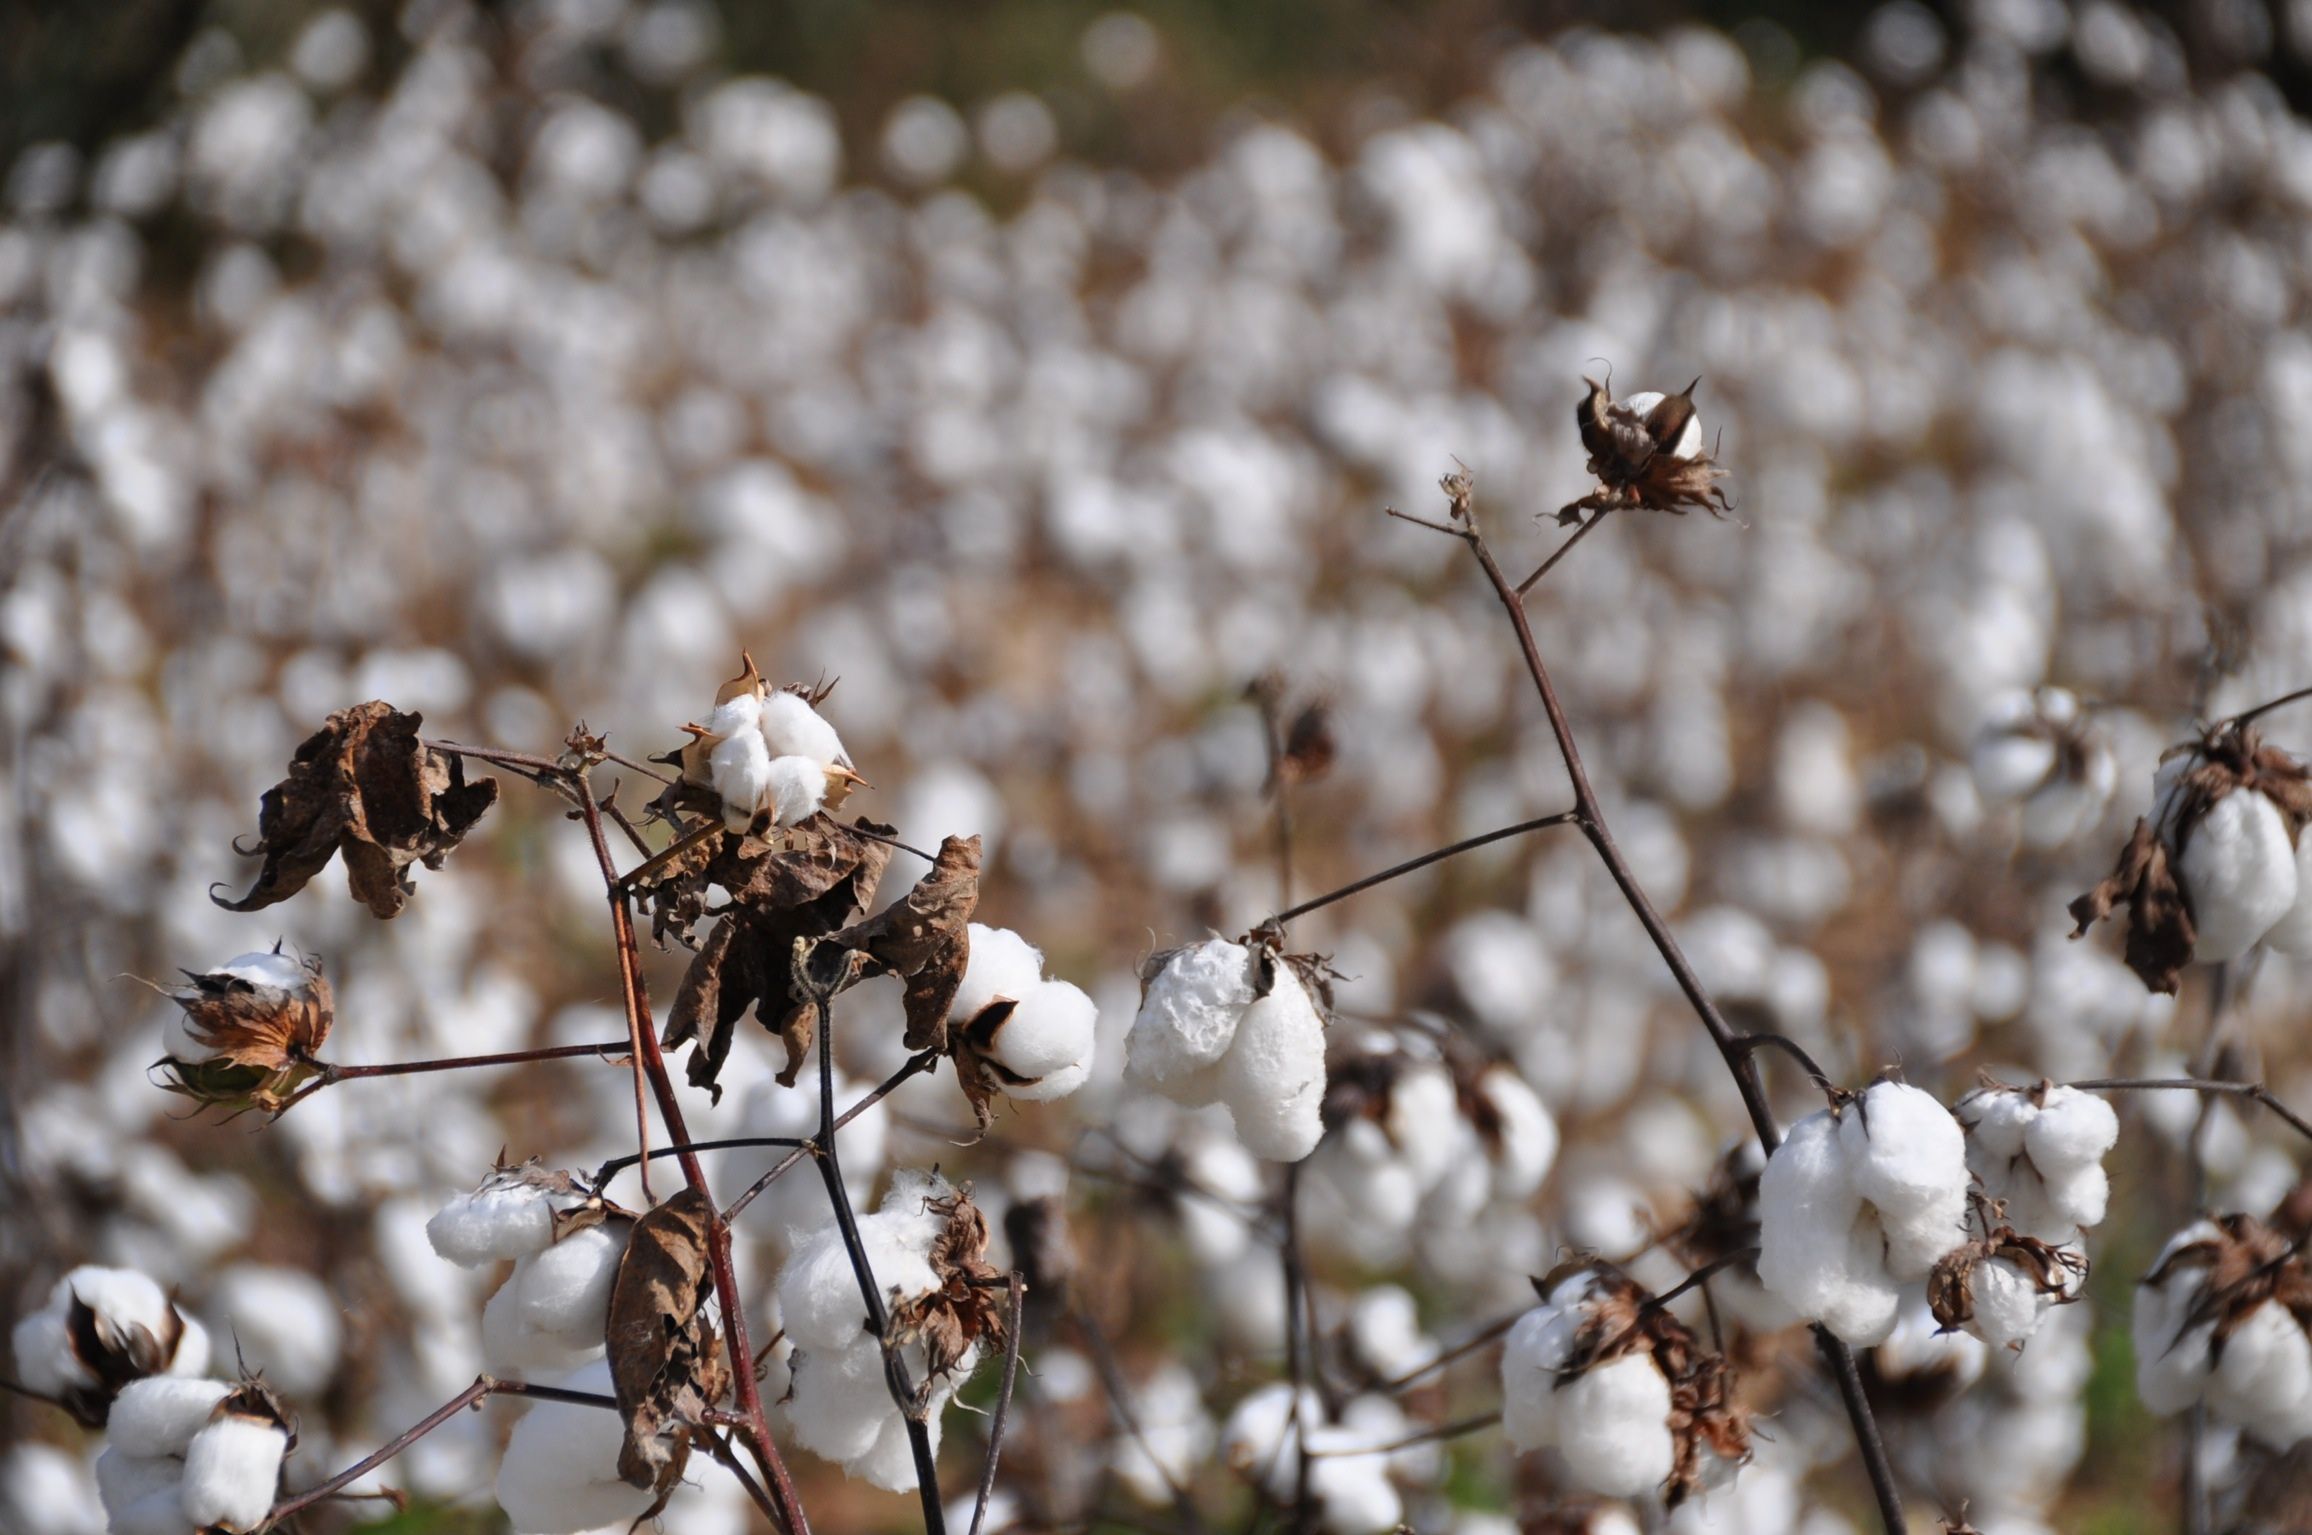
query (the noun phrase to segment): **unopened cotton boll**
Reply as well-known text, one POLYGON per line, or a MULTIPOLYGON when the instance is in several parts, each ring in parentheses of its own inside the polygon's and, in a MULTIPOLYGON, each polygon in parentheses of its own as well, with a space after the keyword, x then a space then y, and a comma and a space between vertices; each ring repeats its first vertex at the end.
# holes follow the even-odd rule
POLYGON ((972 923, 967 928, 968 950, 965 973, 951 1006, 950 1018, 964 1023, 974 1020, 1001 997, 1018 1003, 1042 982, 1043 956, 1031 943, 1012 930, 972 923))
POLYGON ((235 1389, 230 1382, 168 1377, 150 1377, 129 1383, 115 1401, 106 1425, 109 1445, 128 1456, 152 1458, 182 1455, 196 1433, 207 1423, 220 1402, 235 1389))
POLYGON ((1171 951, 1147 979, 1140 1007, 1127 1038, 1126 1078, 1193 1108, 1216 1100, 1221 1090, 1217 1066, 1232 1044, 1244 1013, 1254 1000, 1253 953, 1240 945, 1217 939, 1171 951))
MULTIPOLYGON (((575 1404, 538 1400, 513 1427, 495 1484, 498 1502, 519 1535, 564 1535, 610 1526, 623 1526, 649 1509, 656 1497, 650 1489, 629 1487, 619 1476, 617 1462, 626 1432, 620 1414, 575 1404)), ((553 1383, 568 1389, 607 1395, 613 1391, 609 1362, 603 1360, 553 1383)))
POLYGON ((227 1407, 195 1435, 185 1453, 182 1499, 185 1515, 202 1530, 245 1532, 261 1526, 272 1507, 288 1442, 286 1430, 276 1420, 227 1407))
POLYGON ((1296 1162, 1314 1150, 1323 1134, 1322 1103, 1326 1086, 1324 1021, 1294 968, 1280 961, 1270 993, 1247 1008, 1221 1066, 1220 1094, 1231 1113, 1239 1139, 1257 1156, 1273 1161, 1296 1162))
POLYGON ((1097 1025, 1097 1008, 1090 996, 1070 982, 1046 980, 1033 987, 1001 1025, 988 1052, 990 1057, 1022 1081, 1005 1083, 1006 1095, 1026 1101, 1046 1101, 1070 1094, 1088 1078, 1097 1025))

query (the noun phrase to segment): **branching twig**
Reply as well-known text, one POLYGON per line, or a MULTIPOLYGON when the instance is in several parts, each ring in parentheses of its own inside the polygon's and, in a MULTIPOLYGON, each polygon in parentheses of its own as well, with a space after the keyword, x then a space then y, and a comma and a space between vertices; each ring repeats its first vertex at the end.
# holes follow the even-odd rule
POLYGON ((1517 585, 1515 591, 1521 599, 1535 586, 1590 532, 1600 525, 1610 514, 1612 508, 1601 508, 1587 521, 1582 523, 1536 570, 1517 585))
POLYGON ((1445 859, 1492 843, 1538 830, 1574 823, 1582 819, 1580 810, 1568 810, 1493 830, 1420 855, 1278 912, 1269 920, 1283 923, 1445 859))
POLYGON ((991 1417, 988 1449, 983 1465, 969 1535, 980 1535, 995 1482, 1009 1408, 1015 1387, 1020 1355, 1025 1283, 1023 1276, 1014 1269, 1003 1278, 1008 1294, 1008 1311, 1005 1336, 1005 1357, 998 1397, 991 1417))
MULTIPOLYGON (((834 1120, 833 1129, 839 1130, 881 1101, 913 1076, 935 1069, 939 1058, 938 1053, 926 1051, 912 1057, 888 1079, 855 1103, 834 1120)), ((737 1197, 724 1211, 724 1220, 732 1220, 773 1182, 806 1157, 817 1143, 815 1139, 782 1158, 737 1197)))
POLYGON ((1374 1445, 1308 1451, 1311 1458, 1345 1458, 1392 1453, 1481 1431, 1498 1425, 1502 1420, 1503 1413, 1497 1409, 1407 1435, 1396 1440, 1374 1445))

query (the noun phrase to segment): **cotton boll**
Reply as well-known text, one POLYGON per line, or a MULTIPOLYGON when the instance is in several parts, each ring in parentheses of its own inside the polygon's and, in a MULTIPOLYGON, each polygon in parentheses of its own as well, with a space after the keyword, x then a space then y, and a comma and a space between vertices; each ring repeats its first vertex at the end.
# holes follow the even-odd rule
POLYGON ((620 1217, 569 1233, 544 1251, 520 1260, 509 1283, 516 1285, 520 1315, 524 1328, 573 1340, 599 1340, 606 1326, 610 1292, 632 1223, 620 1217))
POLYGON ((836 731, 801 695, 782 690, 765 695, 759 706, 760 730, 773 757, 796 756, 849 767, 853 764, 836 731))
POLYGON ((1445 1173, 1456 1152, 1463 1147, 1458 1092, 1451 1075, 1441 1066, 1423 1061, 1404 1068, 1389 1089, 1384 1128, 1390 1142, 1402 1156, 1414 1180, 1423 1190, 1431 1189, 1445 1173))
POLYGON ((106 1535, 196 1535, 197 1528, 184 1511, 180 1485, 172 1485, 111 1513, 106 1535))
POLYGON ((1015 931, 971 923, 967 929, 968 951, 965 973, 950 1010, 951 1019, 966 1022, 976 1018, 1000 997, 1022 1002, 1042 981, 1043 955, 1015 931))
POLYGON ((1600 1496, 1635 1498, 1649 1493, 1669 1476, 1676 1453, 1668 1422, 1671 1403, 1669 1384, 1648 1354, 1634 1353, 1585 1371, 1563 1386, 1557 1415, 1559 1452, 1573 1483, 1600 1496))
POLYGON ((319 1395, 334 1374, 340 1354, 343 1331, 340 1308, 332 1292, 311 1274, 294 1269, 245 1264, 234 1266, 219 1275, 213 1294, 215 1314, 224 1320, 251 1369, 263 1371, 271 1385, 293 1400, 319 1395))
POLYGON ((814 1454, 837 1464, 848 1464, 872 1453, 886 1422, 899 1420, 890 1398, 879 1347, 869 1346, 799 1351, 793 1361, 793 1392, 783 1407, 799 1443, 814 1454))
POLYGON ((182 1505, 187 1518, 204 1530, 250 1531, 263 1523, 272 1506, 287 1445, 287 1431, 268 1418, 226 1410, 196 1434, 185 1453, 182 1505))
POLYGON ((1296 1162, 1313 1151, 1324 1133, 1321 1112, 1326 1082, 1324 1021, 1293 968, 1279 963, 1271 992, 1247 1008, 1221 1066, 1221 1097, 1230 1109, 1238 1136, 1253 1154, 1272 1161, 1296 1162))
POLYGON ((581 1203, 580 1196, 556 1194, 515 1170, 495 1174, 472 1193, 461 1195, 444 1205, 426 1224, 426 1236, 438 1255, 462 1267, 474 1268, 502 1260, 517 1259, 543 1250, 552 1243, 555 1212, 581 1203))
POLYGON ((1972 1276, 1974 1308, 1968 1329, 1994 1347, 2020 1342, 2034 1335, 2053 1298, 2042 1292, 2034 1278, 2003 1258, 1994 1258, 1977 1266, 1972 1276))
POLYGON ((151 1458, 180 1455, 227 1395, 235 1389, 229 1382, 161 1376, 130 1382, 115 1400, 106 1426, 109 1445, 130 1456, 151 1458))
POLYGON ((2065 1086, 2051 1088, 2026 1128, 2025 1149, 2041 1172, 2050 1176, 2096 1163, 2117 1143, 2119 1121, 2109 1102, 2095 1095, 2065 1086))
MULTIPOLYGON (((2179 1412, 2199 1400, 2213 1367, 2207 1353, 2214 1323, 2194 1320, 2193 1313, 2201 1297, 2203 1274, 2198 1268, 2174 1268, 2165 1273, 2160 1283, 2139 1283, 2135 1293, 2131 1323, 2139 1397, 2151 1411, 2164 1416, 2179 1412)), ((2172 1237, 2152 1268, 2156 1274, 2181 1248, 2220 1237, 2219 1229, 2211 1222, 2200 1220, 2172 1237)))
POLYGON ((2301 833, 2296 847, 2297 899, 2266 933, 2264 941, 2274 950, 2296 957, 2312 957, 2312 828, 2301 833))
POLYGON ((481 1324, 482 1360, 491 1373, 531 1381, 542 1381, 577 1370, 599 1357, 606 1344, 600 1336, 589 1342, 527 1327, 523 1321, 520 1286, 511 1278, 485 1303, 481 1324))
MULTIPOLYGON (((496 1498, 519 1535, 570 1535, 607 1526, 622 1526, 645 1512, 656 1499, 652 1490, 629 1487, 618 1477, 617 1462, 625 1437, 621 1415, 587 1406, 542 1400, 534 1403, 514 1425, 496 1481, 496 1498)), ((553 1383, 567 1389, 609 1395, 613 1389, 608 1361, 601 1361, 553 1383)))
POLYGON ((12 1330, 11 1341, 18 1377, 23 1385, 46 1396, 58 1396, 74 1389, 94 1387, 97 1377, 82 1364, 73 1350, 66 1316, 62 1310, 50 1307, 22 1317, 12 1330))
POLYGON ((1894 1329, 1876 1348, 1875 1363, 1883 1379, 1906 1383, 1934 1380, 1948 1393, 1957 1394, 1974 1385, 1984 1375, 1988 1352, 1982 1339, 1964 1331, 1943 1331, 1920 1293, 1907 1296, 1894 1329))
POLYGON ((2250 1313, 2225 1341, 2206 1394, 2211 1408, 2274 1449, 2287 1450, 2304 1432, 2308 1397, 2312 1399, 2312 1343, 2286 1307, 2268 1301, 2250 1313))
POLYGON ((773 824, 783 828, 799 825, 819 811, 831 787, 825 765, 814 759, 796 756, 773 758, 767 769, 763 805, 771 811, 773 824))
POLYGON ((1111 1466, 1126 1488, 1145 1505, 1162 1506, 1170 1501, 1170 1485, 1187 1481, 1212 1447, 1215 1429, 1203 1405, 1203 1394, 1193 1374, 1175 1362, 1159 1365, 1137 1391, 1133 1409, 1140 1433, 1119 1435, 1111 1451, 1111 1466))
POLYGON ((1398 1377, 1435 1356, 1437 1346, 1420 1328, 1417 1303, 1411 1294, 1398 1285, 1378 1285, 1359 1295, 1350 1312, 1349 1335, 1357 1357, 1364 1366, 1386 1380, 1398 1377))
POLYGON ((2045 1200, 2056 1222, 2066 1223, 2075 1228, 2093 1227, 2102 1223, 2108 1210, 2109 1177, 2100 1164, 2090 1164, 2045 1181, 2045 1200))
POLYGON ((1312 1389, 1304 1388, 1296 1395, 1290 1383, 1276 1382, 1256 1390, 1241 1400, 1228 1416, 1221 1435, 1222 1456, 1231 1468, 1262 1483, 1274 1497, 1289 1499, 1293 1496, 1297 1456, 1296 1425, 1314 1425, 1325 1422, 1323 1404, 1312 1389))
POLYGON ((1538 1307, 1519 1317, 1507 1337, 1502 1358, 1503 1428, 1508 1442, 1519 1451, 1532 1451, 1558 1442, 1559 1374, 1570 1354, 1580 1323, 1578 1312, 1552 1304, 1538 1307))
POLYGON ((2001 802, 2023 799, 2044 784, 2056 766, 2057 750, 2055 742, 2043 736, 1992 730, 1978 737, 1969 752, 1969 767, 1978 791, 1986 801, 2001 802))
POLYGON ((1973 1147, 1987 1158, 2003 1162, 2023 1154, 2028 1126, 2037 1113, 2027 1095, 2003 1089, 1986 1088, 1970 1093, 1960 1100, 1955 1112, 1968 1131, 1973 1147))
POLYGON ((717 743, 709 754, 710 784, 721 803, 725 827, 734 832, 743 832, 776 797, 772 759, 759 732, 744 729, 717 743))
POLYGON ((2252 789, 2237 789, 2215 801, 2188 831, 2179 862, 2181 879, 2189 898, 2196 928, 2193 957, 2202 962, 2219 963, 2240 957, 2287 914, 2298 898, 2296 852, 2279 811, 2266 796, 2252 789))
MULTIPOLYGON (((712 737, 726 738, 745 733, 761 733, 766 700, 749 688, 741 691, 717 705, 708 718, 705 728, 712 737)), ((782 754, 774 750, 771 755, 782 754)))
POLYGON ((155 1496, 165 1494, 182 1519, 178 1493, 182 1481, 183 1463, 178 1455, 156 1456, 133 1455, 114 1443, 108 1445, 95 1462, 94 1470, 100 1500, 106 1512, 116 1518, 125 1510, 155 1496))
POLYGON ((1804 1317, 1820 1320, 1852 1345, 1869 1347, 1886 1338, 1897 1320, 1901 1291, 1886 1273, 1878 1248, 1881 1237, 1874 1221, 1865 1217, 1861 1197, 1845 1168, 1838 1123, 1826 1109, 1797 1121, 1767 1163, 1759 1182, 1760 1256, 1755 1267, 1764 1286, 1804 1317))
POLYGON ((999 1065, 1027 1082, 1005 1089, 1013 1097, 1035 1099, 1034 1087, 1045 1084, 1054 1074, 1077 1066, 1091 1054, 1097 1023, 1097 1008, 1088 994, 1066 981, 1043 981, 1031 986, 996 1032, 987 1052, 999 1065))
POLYGON ((1841 1151, 1857 1191, 1879 1211, 1887 1245, 1887 1271, 1898 1277, 1922 1277, 1938 1257, 1964 1239, 1968 1182, 1964 1134, 1955 1118, 1930 1094, 1902 1083, 1880 1082, 1847 1109, 1838 1126, 1841 1151))
POLYGON ((1254 1002, 1253 957, 1243 946, 1216 939, 1170 952, 1148 980, 1127 1041, 1126 1079, 1194 1107, 1215 1100, 1221 1085, 1215 1069, 1233 1042, 1245 1010, 1254 1002))
POLYGON ((1498 1198, 1519 1202, 1531 1196, 1546 1178, 1559 1148, 1559 1129, 1540 1097, 1515 1071, 1503 1065, 1487 1069, 1478 1080, 1478 1093, 1495 1113, 1499 1133, 1489 1147, 1494 1157, 1494 1192, 1498 1198))

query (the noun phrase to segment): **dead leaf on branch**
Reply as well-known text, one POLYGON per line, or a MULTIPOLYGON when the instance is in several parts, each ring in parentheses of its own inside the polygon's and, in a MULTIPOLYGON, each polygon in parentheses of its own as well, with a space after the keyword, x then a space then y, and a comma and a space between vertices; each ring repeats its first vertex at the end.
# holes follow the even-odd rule
POLYGON ((985 1216, 972 1201, 966 1188, 929 1201, 927 1209, 946 1218, 940 1234, 934 1238, 928 1257, 941 1285, 901 1304, 893 1311, 891 1338, 896 1344, 920 1343, 925 1350, 925 1382, 958 1369, 982 1341, 999 1346, 1004 1338, 1006 1288, 1003 1275, 985 1260, 989 1234, 985 1216))
POLYGON ((2196 940, 2194 920, 2183 891, 2173 871, 2166 846, 2149 819, 2139 818, 2130 840, 2123 849, 2112 873, 2068 906, 2077 926, 2070 936, 2078 939, 2122 902, 2130 908, 2124 959, 2150 990, 2173 995, 2177 991, 2182 969, 2190 962, 2196 940))
POLYGON ((663 1501, 683 1473, 694 1436, 730 1386, 730 1376, 703 1304, 711 1292, 710 1237, 715 1211, 702 1191, 687 1188, 641 1217, 630 1237, 613 1283, 605 1335, 614 1391, 626 1434, 618 1462, 620 1477, 630 1485, 655 1491, 663 1501))
MULTIPOLYGON (((791 1086, 816 1033, 816 1013, 792 982, 794 941, 823 938, 854 922, 871 902, 891 853, 889 846, 818 816, 777 841, 726 834, 701 846, 710 850, 697 866, 651 886, 648 892, 660 913, 695 898, 703 911, 704 891, 710 883, 728 890, 732 903, 695 955, 677 990, 661 1042, 667 1047, 695 1043, 685 1071, 691 1083, 719 1094, 718 1077, 731 1047, 737 1022, 751 1004, 764 1027, 784 1039, 788 1060, 779 1080, 791 1086)), ((878 833, 886 830, 863 819, 857 826, 878 833)))
POLYGON ((945 838, 930 871, 899 901, 874 916, 832 935, 828 942, 860 953, 905 981, 906 1046, 910 1051, 949 1051, 948 1017, 969 958, 968 925, 977 908, 981 842, 976 836, 945 838))
POLYGON ((295 895, 341 851, 351 892, 381 919, 400 914, 415 886, 408 869, 415 862, 435 869, 497 800, 499 785, 493 778, 466 783, 462 758, 431 749, 417 736, 422 717, 374 700, 332 714, 322 728, 298 747, 285 778, 261 798, 258 846, 246 853, 265 859, 255 885, 238 901, 211 895, 229 910, 249 912, 295 895))

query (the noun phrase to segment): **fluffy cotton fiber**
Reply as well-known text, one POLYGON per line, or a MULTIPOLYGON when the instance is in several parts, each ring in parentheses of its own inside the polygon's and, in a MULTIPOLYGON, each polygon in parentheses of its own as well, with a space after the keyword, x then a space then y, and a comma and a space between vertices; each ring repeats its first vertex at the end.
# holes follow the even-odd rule
POLYGON ((1900 1309, 1901 1289, 1886 1269, 1876 1214, 1867 1206, 1845 1162, 1837 1119, 1826 1109, 1798 1121, 1768 1161, 1759 1183, 1760 1255, 1756 1266, 1762 1284, 1803 1318, 1819 1321, 1855 1347, 1874 1346, 1891 1332, 1900 1309))
MULTIPOLYGON (((556 1535, 624 1524, 640 1516, 654 1501, 652 1490, 630 1487, 620 1479, 616 1464, 625 1433, 619 1414, 586 1406, 540 1400, 515 1424, 496 1482, 497 1499, 519 1535, 556 1535)), ((599 1361, 553 1383, 569 1389, 609 1395, 612 1385, 608 1361, 599 1361)))
POLYGON ((1570 1486, 1599 1496, 1633 1498, 1650 1493, 1670 1475, 1676 1453, 1669 1421, 1670 1387, 1648 1353, 1632 1353, 1569 1377, 1564 1372, 1576 1338, 1584 1324, 1593 1276, 1580 1273, 1560 1283, 1545 1304, 1523 1315, 1508 1335, 1502 1362, 1505 1436, 1520 1451, 1555 1449, 1570 1486))
POLYGON ((452 1198, 427 1222, 426 1235, 439 1256, 462 1267, 473 1268, 503 1260, 517 1259, 544 1250, 553 1240, 555 1214, 584 1202, 581 1195, 550 1191, 527 1168, 496 1171, 472 1192, 452 1198))
POLYGON ((1170 952, 1148 981, 1127 1042, 1126 1077, 1191 1107, 1215 1101, 1219 1095, 1218 1064, 1233 1042, 1243 1014, 1255 999, 1252 953, 1240 945, 1216 939, 1170 952))
POLYGON ((1240 1141, 1257 1156, 1283 1162, 1299 1161, 1314 1150, 1323 1133, 1321 1110, 1326 1083, 1324 1021, 1292 966, 1279 963, 1270 993, 1246 1008, 1231 1046, 1221 1060, 1220 1095, 1230 1110, 1240 1141))
POLYGON ((184 1455, 183 1512, 201 1530, 248 1531, 263 1523, 272 1506, 287 1445, 287 1432, 272 1420, 227 1409, 194 1436, 184 1455))

